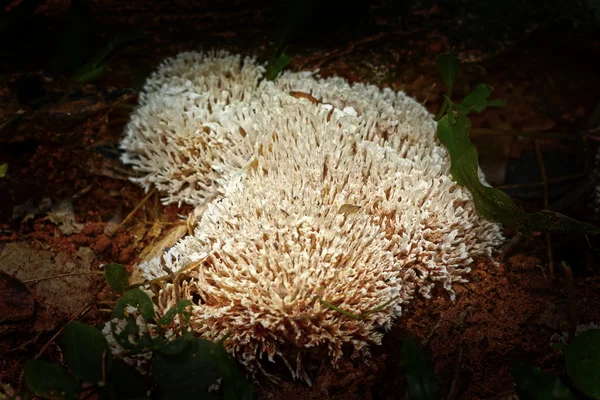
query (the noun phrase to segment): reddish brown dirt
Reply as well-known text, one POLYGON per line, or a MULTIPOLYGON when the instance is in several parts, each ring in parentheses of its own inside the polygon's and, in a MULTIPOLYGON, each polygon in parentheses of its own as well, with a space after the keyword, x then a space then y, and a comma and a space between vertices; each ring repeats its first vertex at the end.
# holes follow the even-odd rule
MULTIPOLYGON (((113 154, 135 97, 141 71, 126 55, 142 55, 151 69, 162 58, 184 50, 218 48, 255 53, 264 59, 273 17, 272 8, 240 0, 233 9, 192 8, 192 2, 182 0, 171 4, 155 2, 99 3, 94 6, 94 19, 103 40, 115 30, 136 27, 149 33, 113 63, 101 81, 84 86, 69 83, 49 71, 50 48, 56 44, 68 2, 48 1, 35 17, 46 22, 35 34, 21 30, 23 44, 4 47, 0 83, 0 122, 12 118, 18 110, 26 110, 21 119, 3 129, 0 139, 0 162, 9 162, 9 174, 0 181, 0 252, 7 243, 25 242, 37 249, 52 249, 73 255, 84 245, 97 255, 92 267, 98 271, 100 263, 119 262, 131 268, 143 248, 156 240, 151 230, 157 221, 167 226, 190 209, 160 206, 158 194, 153 195, 114 235, 110 233, 146 195, 126 179, 128 173, 113 154), (81 232, 66 236, 42 213, 14 218, 14 208, 30 200, 35 207, 46 197, 56 201, 67 199, 73 204, 76 221, 84 226, 81 232), (44 92, 39 105, 22 98, 26 87, 44 92)), ((600 282, 597 259, 581 237, 554 236, 556 270, 554 278, 550 276, 545 238, 540 235, 518 244, 512 257, 496 266, 491 260, 478 260, 467 284, 457 285, 457 301, 451 302, 443 292, 432 301, 418 300, 409 306, 368 361, 346 360, 337 371, 324 366, 315 369, 313 387, 287 381, 278 386, 263 380, 255 387, 259 399, 407 399, 400 350, 403 338, 410 334, 420 340, 434 364, 444 398, 465 400, 495 398, 513 391, 510 370, 517 360, 524 360, 558 376, 563 373, 561 355, 550 347, 550 337, 582 323, 600 322, 600 282), (558 261, 567 260, 575 270, 576 308, 568 309, 565 278, 558 261)), ((444 91, 434 63, 437 55, 446 51, 460 50, 461 56, 477 60, 464 65, 455 94, 461 96, 482 80, 495 86, 495 96, 508 100, 505 108, 487 111, 473 119, 474 127, 509 130, 566 132, 576 136, 584 129, 600 94, 598 40, 548 39, 546 30, 535 31, 515 44, 507 40, 484 44, 484 51, 467 39, 431 23, 419 28, 402 28, 383 12, 375 25, 388 34, 362 44, 352 44, 378 31, 351 33, 336 41, 308 41, 297 46, 293 68, 321 67, 322 75, 341 75, 352 81, 372 82, 408 92, 435 113, 444 91)), ((0 323, 0 382, 20 386, 22 361, 43 351, 42 358, 62 360, 62 353, 53 336, 72 317, 92 324, 104 322, 116 297, 99 280, 95 302, 82 316, 69 314, 37 300, 35 317, 21 321, 0 323)), ((576 155, 578 170, 585 171, 590 150, 579 142, 542 141, 543 151, 576 155)), ((531 140, 509 140, 503 161, 519 158, 534 148, 531 140)), ((519 204, 531 210, 540 208, 542 200, 521 187, 519 204)), ((557 199, 569 190, 557 188, 557 199)), ((28 284, 35 295, 35 282, 28 284)))

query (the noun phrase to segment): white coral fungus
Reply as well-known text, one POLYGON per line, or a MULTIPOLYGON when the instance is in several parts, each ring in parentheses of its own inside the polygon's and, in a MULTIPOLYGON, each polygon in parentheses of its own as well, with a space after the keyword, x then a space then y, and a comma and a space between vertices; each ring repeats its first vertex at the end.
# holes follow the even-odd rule
MULTIPOLYGON (((453 296, 452 283, 463 281, 475 256, 489 255, 502 239, 499 226, 483 220, 476 212, 469 192, 451 181, 448 154, 435 137, 436 123, 423 107, 403 93, 362 84, 351 85, 341 78, 320 79, 312 73, 285 73, 274 82, 261 81, 264 69, 254 59, 228 55, 186 53, 165 61, 149 81, 126 132, 122 145, 125 151, 124 160, 146 175, 135 180, 148 188, 151 184, 168 193, 165 202, 185 202, 205 208, 193 233, 165 251, 164 256, 139 266, 147 280, 163 276, 165 270, 182 271, 186 278, 177 292, 194 299, 192 325, 196 333, 214 341, 229 335, 228 348, 248 368, 261 367, 261 358, 282 357, 294 376, 305 378, 298 357, 295 370, 286 360, 312 347, 324 350, 334 365, 342 355, 342 347, 349 344, 355 356, 367 355, 369 345, 381 343, 382 329, 387 329, 416 292, 428 298, 437 284, 453 296), (327 303, 364 318, 354 319, 329 307, 327 303)), ((175 303, 175 289, 168 283, 157 296, 159 314, 175 303)))

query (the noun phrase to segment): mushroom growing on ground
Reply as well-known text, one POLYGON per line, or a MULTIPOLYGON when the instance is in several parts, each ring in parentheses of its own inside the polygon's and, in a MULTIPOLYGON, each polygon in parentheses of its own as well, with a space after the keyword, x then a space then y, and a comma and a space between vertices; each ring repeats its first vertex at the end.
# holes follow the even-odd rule
POLYGON ((434 136, 436 125, 431 114, 407 95, 362 84, 351 85, 341 78, 320 79, 312 73, 285 73, 274 82, 260 81, 264 68, 247 58, 242 67, 227 67, 228 80, 218 78, 226 73, 213 66, 242 61, 225 53, 209 55, 186 54, 183 62, 167 61, 154 76, 126 132, 124 160, 148 175, 135 181, 167 191, 166 202, 187 202, 204 208, 192 235, 185 237, 162 256, 138 266, 146 280, 158 279, 169 271, 183 274, 183 279, 163 285, 154 298, 158 314, 164 314, 180 296, 194 300, 191 325, 196 334, 214 341, 228 335, 227 349, 251 371, 264 370, 265 360, 281 359, 294 377, 310 381, 302 367, 305 354, 321 354, 335 365, 343 355, 343 349, 351 347, 354 358, 369 355, 369 346, 380 344, 383 334, 416 294, 431 298, 435 285, 445 289, 454 298, 453 283, 464 281, 474 257, 487 256, 503 241, 499 225, 485 221, 476 212, 469 192, 451 181, 449 156, 434 136), (233 71, 243 71, 250 78, 238 77, 233 71), (351 318, 337 308, 362 318, 351 318), (171 90, 172 84, 186 91, 171 90), (239 82, 249 85, 243 91, 239 82))

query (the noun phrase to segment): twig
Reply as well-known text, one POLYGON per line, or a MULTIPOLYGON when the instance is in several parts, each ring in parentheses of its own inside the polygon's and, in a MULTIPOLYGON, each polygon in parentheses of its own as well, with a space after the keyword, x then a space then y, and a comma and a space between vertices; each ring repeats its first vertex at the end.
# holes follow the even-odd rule
POLYGON ((459 377, 462 364, 462 360, 464 352, 464 336, 461 341, 457 357, 455 364, 453 376, 451 385, 448 393, 447 400, 453 400, 456 396, 459 377))
POLYGON ((153 188, 136 206, 126 217, 108 236, 111 237, 118 231, 122 228, 122 226, 126 224, 129 220, 155 192, 153 188))
POLYGON ((563 261, 561 264, 565 273, 567 284, 567 294, 568 316, 568 323, 569 327, 568 332, 568 337, 569 341, 573 340, 575 335, 576 329, 576 311, 575 290, 572 269, 563 261))
POLYGON ((503 190, 518 189, 541 188, 547 185, 563 183, 589 176, 589 174, 585 172, 581 172, 573 174, 567 175, 562 177, 551 179, 547 179, 545 183, 543 182, 537 182, 520 184, 502 185, 494 186, 495 188, 503 190))
POLYGON ((91 307, 91 304, 88 304, 78 312, 65 324, 57 331, 35 356, 34 359, 40 358, 46 350, 55 340, 63 331, 66 326, 70 323, 74 321, 87 313, 91 307))
POLYGON ((352 52, 355 47, 377 40, 387 35, 388 34, 384 32, 378 34, 361 39, 357 41, 351 42, 343 50, 337 49, 318 56, 309 58, 304 61, 299 67, 301 69, 305 69, 304 67, 312 61, 319 60, 312 68, 317 69, 327 62, 332 58, 336 56, 340 56, 348 54, 352 52))
MULTIPOLYGON (((548 207, 548 181, 543 159, 541 148, 538 140, 535 140, 535 144, 536 156, 540 173, 542 177, 544 193, 544 208, 547 209, 548 207)), ((546 233, 545 235, 547 248, 548 261, 548 265, 550 273, 551 278, 554 279, 554 268, 552 246, 550 234, 546 233)))
POLYGON ((516 248, 521 242, 523 238, 523 234, 517 233, 502 250, 501 261, 504 262, 513 254, 516 248))
POLYGON ((425 347, 428 343, 439 326, 440 325, 440 321, 438 320, 436 324, 431 330, 427 336, 425 337, 421 344, 422 347, 425 347))
POLYGON ((580 140, 580 137, 576 135, 571 135, 563 133, 541 132, 528 132, 512 130, 500 130, 484 128, 480 128, 476 129, 472 129, 470 135, 471 137, 484 136, 498 136, 521 137, 525 137, 533 139, 553 139, 569 141, 576 141, 580 140))
POLYGON ((87 272, 69 273, 56 275, 37 278, 33 278, 21 281, 24 283, 37 282, 45 280, 53 279, 58 278, 74 276, 87 275, 103 275, 104 273, 105 272, 97 271, 89 271, 91 272, 87 272))

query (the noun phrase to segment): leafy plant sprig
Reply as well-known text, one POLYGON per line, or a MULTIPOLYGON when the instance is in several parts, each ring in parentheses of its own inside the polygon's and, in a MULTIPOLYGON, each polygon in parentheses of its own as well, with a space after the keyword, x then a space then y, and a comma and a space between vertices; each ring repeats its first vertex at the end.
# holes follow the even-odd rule
POLYGON ((492 87, 484 84, 479 85, 459 103, 452 102, 451 95, 455 79, 460 63, 458 59, 451 55, 442 55, 438 60, 438 68, 444 82, 449 88, 443 104, 436 118, 438 120, 437 131, 438 138, 448 151, 451 159, 451 172, 454 180, 458 185, 466 187, 472 194, 476 210, 485 219, 517 228, 522 234, 530 234, 535 231, 550 232, 570 232, 586 234, 600 234, 600 228, 587 223, 577 221, 555 212, 544 210, 533 213, 527 213, 521 210, 504 192, 481 183, 478 174, 478 156, 476 148, 469 139, 471 123, 467 115, 473 111, 480 112, 487 107, 495 107, 504 105, 504 101, 488 99, 492 92, 492 87))
POLYGON ((222 344, 196 338, 188 327, 191 314, 191 300, 181 300, 160 318, 155 313, 153 303, 145 293, 136 287, 124 292, 128 282, 128 275, 124 266, 119 264, 108 264, 105 268, 105 277, 109 286, 122 295, 115 306, 112 317, 126 321, 117 329, 111 324, 113 337, 131 355, 151 352, 151 370, 155 385, 121 359, 112 356, 107 340, 99 329, 77 322, 71 322, 65 328, 62 335, 66 356, 66 367, 59 363, 39 360, 26 360, 24 367, 26 385, 33 394, 42 398, 63 399, 75 399, 84 391, 94 391, 103 399, 170 398, 193 398, 235 400, 251 400, 252 388, 244 375, 228 356, 222 344), (155 324, 158 334, 153 337, 149 332, 141 332, 137 319, 127 311, 130 306, 136 308, 144 321, 155 324), (181 336, 171 342, 164 339, 165 332, 177 316, 182 327, 181 336), (220 378, 221 382, 219 390, 208 392, 209 387, 220 378))

